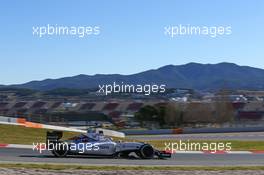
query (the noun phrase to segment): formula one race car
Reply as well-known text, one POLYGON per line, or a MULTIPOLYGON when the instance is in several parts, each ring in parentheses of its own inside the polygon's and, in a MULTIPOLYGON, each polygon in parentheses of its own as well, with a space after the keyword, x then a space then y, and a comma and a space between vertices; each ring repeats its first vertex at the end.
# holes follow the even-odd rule
POLYGON ((47 132, 47 149, 51 151, 55 157, 64 157, 68 155, 83 155, 95 157, 111 157, 116 158, 120 157, 124 158, 128 158, 133 154, 142 159, 151 159, 155 157, 160 158, 171 158, 171 153, 163 151, 159 151, 155 149, 150 145, 145 143, 139 142, 120 142, 122 141, 115 142, 109 137, 104 136, 103 132, 99 131, 98 133, 94 132, 87 132, 87 134, 82 134, 64 141, 60 140, 62 137, 62 131, 53 131, 51 132, 47 132))

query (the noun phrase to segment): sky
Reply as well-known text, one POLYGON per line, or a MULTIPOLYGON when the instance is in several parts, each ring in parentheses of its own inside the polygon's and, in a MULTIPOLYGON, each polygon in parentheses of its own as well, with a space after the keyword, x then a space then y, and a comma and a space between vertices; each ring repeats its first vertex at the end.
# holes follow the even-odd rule
POLYGON ((43 1, 27 0, 2 0, 0 6, 0 84, 16 84, 23 83, 33 80, 40 80, 48 78, 57 78, 82 74, 110 74, 114 73, 125 74, 131 74, 151 69, 155 69, 165 65, 172 64, 176 65, 185 64, 190 62, 207 63, 232 62, 241 65, 264 68, 264 50, 263 46, 264 36, 264 0, 223 0, 219 1, 205 0, 99 0, 47 0, 43 1), (232 34, 213 38, 209 36, 183 36, 171 38, 164 34, 164 27, 181 25, 179 24, 195 26, 232 26, 232 34), (48 24, 62 26, 100 26, 100 34, 82 38, 71 36, 49 36, 39 37, 33 34, 33 27, 40 26, 47 26, 48 24))

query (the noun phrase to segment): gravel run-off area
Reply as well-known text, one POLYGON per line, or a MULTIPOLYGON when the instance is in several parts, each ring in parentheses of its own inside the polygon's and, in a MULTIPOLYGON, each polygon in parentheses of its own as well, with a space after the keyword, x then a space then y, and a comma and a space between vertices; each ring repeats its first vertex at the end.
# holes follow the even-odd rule
POLYGON ((199 170, 195 171, 191 171, 169 170, 158 170, 153 171, 149 170, 115 170, 110 171, 108 170, 56 170, 36 169, 14 168, 0 168, 0 174, 3 175, 56 175, 107 175, 162 175, 169 175, 173 174, 188 175, 212 175, 210 174, 219 175, 264 175, 264 171, 262 170, 235 170, 229 171, 231 170, 215 171, 203 171, 199 170))

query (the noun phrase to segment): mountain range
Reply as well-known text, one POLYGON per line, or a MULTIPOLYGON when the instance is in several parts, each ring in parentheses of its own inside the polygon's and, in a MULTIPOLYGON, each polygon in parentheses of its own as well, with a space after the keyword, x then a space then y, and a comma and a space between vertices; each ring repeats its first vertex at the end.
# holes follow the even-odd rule
POLYGON ((164 84, 168 87, 173 88, 190 88, 198 90, 215 90, 224 88, 235 89, 260 90, 264 90, 264 69, 255 68, 247 66, 241 66, 231 63, 222 62, 224 63, 212 64, 208 64, 190 63, 182 65, 168 65, 158 68, 130 75, 112 74, 106 74, 86 75, 82 74, 75 76, 56 79, 47 79, 40 81, 33 81, 22 84, 11 85, 11 87, 24 88, 39 90, 50 90, 58 88, 75 88, 79 89, 94 88, 98 88, 98 85, 107 84, 113 84, 113 82, 128 84, 158 84, 156 85, 164 84))

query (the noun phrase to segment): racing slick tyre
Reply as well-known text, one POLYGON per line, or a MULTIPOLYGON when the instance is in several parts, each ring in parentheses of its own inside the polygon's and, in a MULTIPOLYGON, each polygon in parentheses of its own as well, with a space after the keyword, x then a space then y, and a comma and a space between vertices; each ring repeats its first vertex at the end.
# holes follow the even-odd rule
POLYGON ((54 156, 59 157, 65 157, 67 154, 69 150, 68 144, 67 143, 59 142, 57 143, 56 143, 52 152, 54 156))
POLYGON ((143 159, 152 159, 154 157, 155 153, 155 152, 152 146, 148 144, 145 144, 141 146, 138 153, 139 157, 143 159))

